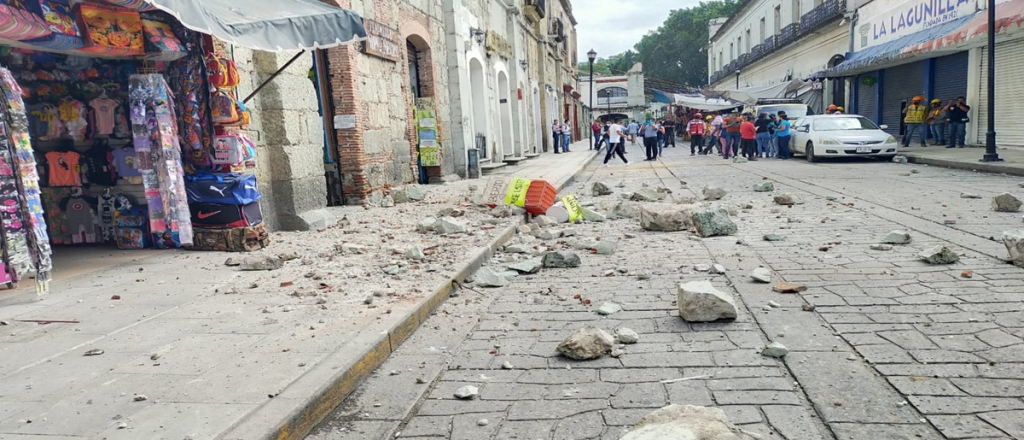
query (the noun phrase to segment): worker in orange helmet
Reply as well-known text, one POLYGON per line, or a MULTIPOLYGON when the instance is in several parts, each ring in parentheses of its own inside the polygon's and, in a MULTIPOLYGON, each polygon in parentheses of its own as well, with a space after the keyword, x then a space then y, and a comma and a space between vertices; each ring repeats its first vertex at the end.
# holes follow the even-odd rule
POLYGON ((836 109, 837 111, 837 106, 834 104, 828 106, 825 113, 830 115, 835 113, 836 109))
POLYGON ((904 122, 906 125, 906 133, 902 140, 903 147, 908 147, 915 133, 919 133, 920 144, 923 148, 927 146, 925 142, 926 135, 924 123, 926 122, 928 109, 922 102, 926 99, 922 96, 916 96, 911 99, 911 104, 904 108, 902 112, 904 115, 904 122))

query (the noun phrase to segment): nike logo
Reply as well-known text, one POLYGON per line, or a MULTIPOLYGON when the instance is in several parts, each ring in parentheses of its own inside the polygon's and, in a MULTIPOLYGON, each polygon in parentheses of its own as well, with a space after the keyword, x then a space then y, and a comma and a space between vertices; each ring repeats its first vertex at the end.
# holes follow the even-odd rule
POLYGON ((200 219, 205 219, 218 214, 222 212, 223 211, 217 211, 208 213, 204 213, 200 211, 200 212, 197 213, 197 217, 200 219))
POLYGON ((212 185, 210 186, 210 190, 215 191, 221 195, 221 196, 225 196, 224 192, 226 188, 218 188, 212 185))

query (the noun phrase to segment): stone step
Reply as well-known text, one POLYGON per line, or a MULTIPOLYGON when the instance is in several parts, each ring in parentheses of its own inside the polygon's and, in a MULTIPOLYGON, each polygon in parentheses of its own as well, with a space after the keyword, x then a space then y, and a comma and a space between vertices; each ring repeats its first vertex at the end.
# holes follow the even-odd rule
POLYGON ((508 156, 503 159, 503 160, 506 164, 515 165, 519 163, 528 159, 527 157, 523 156, 508 156))
POLYGON ((532 159, 538 157, 542 156, 541 155, 540 153, 524 153, 524 156, 528 159, 532 159))
POLYGON ((498 169, 508 166, 508 163, 503 163, 485 162, 480 164, 481 174, 486 175, 498 169))

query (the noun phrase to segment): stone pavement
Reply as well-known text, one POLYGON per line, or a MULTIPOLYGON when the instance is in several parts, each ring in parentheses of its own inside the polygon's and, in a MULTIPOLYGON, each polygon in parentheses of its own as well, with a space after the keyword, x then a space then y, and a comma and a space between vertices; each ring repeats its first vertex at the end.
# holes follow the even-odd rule
MULTIPOLYGON (((441 300, 466 267, 492 253, 492 243, 519 223, 515 218, 496 219, 466 204, 470 185, 482 185, 482 181, 430 186, 427 201, 388 208, 343 207, 334 210, 339 222, 326 230, 303 233, 274 233, 271 247, 257 255, 290 255, 280 270, 244 273, 225 265, 226 258, 246 255, 185 251, 143 255, 111 268, 53 282, 48 296, 17 292, 0 298, 0 439, 226 439, 299 438, 335 405, 400 343, 441 300), (419 234, 415 224, 445 207, 462 207, 469 233, 460 235, 419 234), (426 255, 415 263, 401 261, 408 246, 419 247, 426 255), (84 356, 95 348, 103 354, 84 356)), ((547 156, 528 162, 531 172, 551 167, 544 175, 560 186, 570 180, 592 156, 581 155, 547 156)))
MULTIPOLYGON (((599 180, 626 194, 647 185, 672 189, 675 200, 700 199, 701 187, 712 184, 729 191, 723 200, 709 204, 729 209, 740 230, 737 236, 700 239, 689 233, 643 232, 635 219, 572 225, 574 237, 543 241, 521 234, 512 239, 539 250, 565 248, 579 240, 615 241, 614 255, 581 254, 580 269, 551 269, 514 278, 509 286, 495 289, 466 288, 450 299, 308 438, 312 440, 361 439, 615 439, 646 414, 669 403, 715 406, 724 409, 732 422, 767 439, 1024 439, 1024 269, 1005 264, 1006 248, 992 239, 1008 229, 1022 228, 1020 213, 992 213, 989 198, 1005 190, 1019 194, 1018 179, 917 165, 860 161, 824 162, 762 160, 741 165, 711 157, 691 157, 680 149, 667 151, 663 161, 602 168, 593 163, 569 190, 606 213, 622 200, 617 195, 590 198, 589 184, 599 180), (736 297, 741 309, 735 321, 689 324, 679 318, 673 303, 678 283, 706 279, 736 297), (640 333, 639 344, 623 346, 625 354, 588 361, 569 361, 555 353, 558 342, 585 323, 610 331, 624 326, 640 333), (760 266, 771 269, 774 280, 805 284, 808 289, 798 294, 773 293, 770 284, 753 283, 748 273, 760 266), (961 256, 958 264, 933 266, 920 261, 915 254, 937 244, 949 245, 961 256), (892 229, 907 229, 914 241, 885 252, 869 249, 892 229), (785 344, 791 352, 781 360, 760 356, 760 349, 771 340, 785 344), (806 203, 789 207, 774 205, 772 195, 787 192, 800 196, 806 203), (480 387, 478 400, 457 400, 452 394, 465 384, 480 387), (624 311, 601 317, 594 310, 608 300, 620 304, 624 311), (724 276, 695 271, 694 264, 724 264, 724 276), (773 181, 775 193, 754 193, 754 183, 773 181), (764 241, 764 234, 780 234, 784 241, 764 241), (960 198, 961 191, 979 194, 983 199, 960 198)), ((499 252, 489 264, 495 268, 530 257, 499 252)))
POLYGON ((900 150, 902 154, 906 155, 911 162, 952 168, 992 173, 999 173, 1020 176, 1024 176, 1024 149, 1014 148, 1006 148, 998 149, 997 154, 1004 160, 1000 162, 979 162, 985 152, 984 148, 973 147, 950 149, 932 146, 923 148, 915 147, 900 150))

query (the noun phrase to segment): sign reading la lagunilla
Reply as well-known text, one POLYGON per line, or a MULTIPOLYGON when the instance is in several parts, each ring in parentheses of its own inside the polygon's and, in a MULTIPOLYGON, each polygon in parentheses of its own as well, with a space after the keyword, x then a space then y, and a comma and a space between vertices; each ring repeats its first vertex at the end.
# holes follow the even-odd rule
POLYGON ((967 13, 974 11, 975 1, 971 0, 916 0, 918 1, 907 2, 872 21, 872 40, 890 40, 954 20, 967 13))

